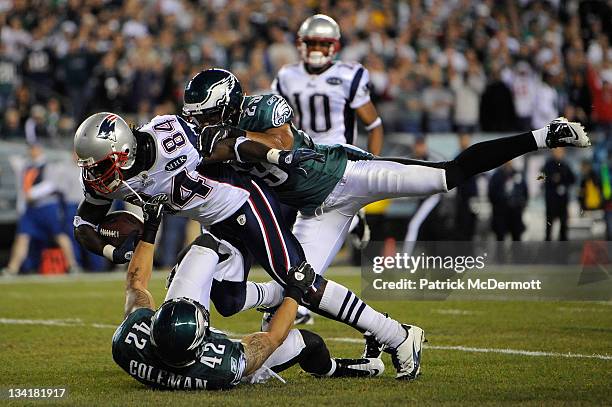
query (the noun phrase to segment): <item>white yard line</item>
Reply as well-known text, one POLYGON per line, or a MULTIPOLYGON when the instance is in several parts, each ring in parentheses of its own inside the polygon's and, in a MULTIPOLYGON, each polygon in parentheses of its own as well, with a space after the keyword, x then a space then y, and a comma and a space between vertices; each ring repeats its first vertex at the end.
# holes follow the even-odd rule
MULTIPOLYGON (((595 354, 589 355, 583 354, 520 350, 514 349, 484 348, 480 348, 460 346, 447 346, 425 345, 426 349, 433 350, 456 351, 474 353, 490 353, 525 356, 540 357, 555 357, 604 360, 608 361, 612 361, 612 356, 595 354)), ((102 329, 116 329, 117 325, 98 323, 86 323, 79 319, 26 319, 0 318, 0 324, 11 325, 29 325, 50 326, 73 327, 86 327, 102 329)), ((363 339, 357 338, 337 337, 326 338, 326 340, 338 342, 349 343, 363 344, 363 339)), ((224 331, 228 335, 237 339, 245 335, 232 332, 224 331)))

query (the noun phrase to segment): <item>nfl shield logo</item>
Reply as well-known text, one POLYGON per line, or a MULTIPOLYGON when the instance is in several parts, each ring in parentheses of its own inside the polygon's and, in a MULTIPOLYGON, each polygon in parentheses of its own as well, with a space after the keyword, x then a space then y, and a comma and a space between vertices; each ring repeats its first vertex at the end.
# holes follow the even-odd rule
POLYGON ((242 226, 246 224, 246 216, 243 214, 242 214, 238 216, 237 219, 238 224, 242 226))

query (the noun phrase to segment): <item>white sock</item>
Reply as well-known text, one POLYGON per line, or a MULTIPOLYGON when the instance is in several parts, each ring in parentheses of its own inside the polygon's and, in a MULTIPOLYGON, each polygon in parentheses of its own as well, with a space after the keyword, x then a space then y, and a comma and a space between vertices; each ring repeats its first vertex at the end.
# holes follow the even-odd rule
POLYGON ((212 249, 195 245, 192 245, 188 252, 177 267, 176 272, 166 295, 165 300, 176 298, 185 297, 190 298, 195 300, 208 309, 210 309, 210 294, 213 278, 219 258, 217 253, 212 249))
POLYGON ((331 358, 331 365, 332 363, 331 369, 324 375, 330 377, 335 373, 337 366, 337 361, 336 363, 335 359, 331 358))
POLYGON ((300 305, 298 308, 298 309, 297 313, 303 315, 309 315, 311 313, 309 309, 304 306, 300 305))
POLYGON ((537 144, 538 148, 549 148, 546 144, 546 138, 548 131, 547 127, 544 127, 544 128, 533 130, 532 133, 537 144))
POLYGON ((340 320, 352 326, 373 334, 379 342, 393 348, 398 346, 406 339, 406 332, 399 322, 380 313, 369 306, 353 293, 343 286, 337 283, 328 280, 319 307, 322 310, 334 316, 340 320))
POLYGON ((269 308, 278 305, 282 302, 284 291, 282 287, 274 281, 270 281, 265 283, 258 283, 247 281, 246 286, 246 296, 245 303, 241 311, 259 307, 269 308))

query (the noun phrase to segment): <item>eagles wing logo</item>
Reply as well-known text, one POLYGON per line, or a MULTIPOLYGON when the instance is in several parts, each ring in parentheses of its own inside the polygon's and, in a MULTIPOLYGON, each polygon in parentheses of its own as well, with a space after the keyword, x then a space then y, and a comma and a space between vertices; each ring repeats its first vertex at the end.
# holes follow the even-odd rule
POLYGON ((206 106, 214 94, 223 92, 223 89, 225 89, 224 95, 219 99, 213 103, 214 106, 218 106, 222 104, 229 99, 229 95, 235 86, 233 76, 228 76, 228 77, 214 84, 207 90, 207 94, 205 99, 201 104, 202 106, 206 106))
POLYGON ((292 109, 284 98, 279 98, 279 102, 274 106, 272 116, 272 123, 274 127, 278 127, 284 124, 290 120, 293 115, 292 109))
POLYGON ((97 138, 106 139, 116 142, 117 140, 115 132, 115 127, 117 119, 117 116, 112 114, 106 116, 100 125, 99 132, 98 130, 97 138))

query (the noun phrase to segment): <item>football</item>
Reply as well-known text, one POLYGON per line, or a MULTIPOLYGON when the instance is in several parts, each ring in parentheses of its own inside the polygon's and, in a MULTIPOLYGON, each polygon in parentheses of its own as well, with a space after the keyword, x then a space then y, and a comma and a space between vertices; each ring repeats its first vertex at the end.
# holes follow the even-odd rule
POLYGON ((144 225, 143 220, 132 212, 122 210, 109 213, 99 225, 98 228, 98 234, 108 243, 116 247, 120 246, 133 231, 137 231, 139 239, 141 237, 144 229, 144 225))

